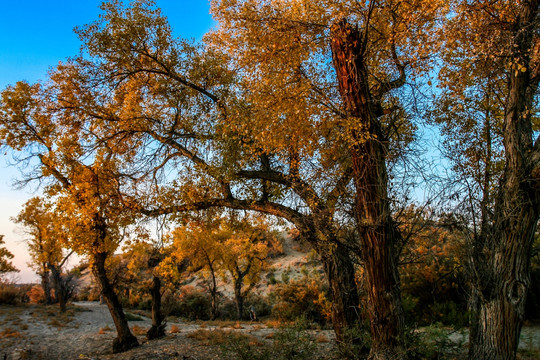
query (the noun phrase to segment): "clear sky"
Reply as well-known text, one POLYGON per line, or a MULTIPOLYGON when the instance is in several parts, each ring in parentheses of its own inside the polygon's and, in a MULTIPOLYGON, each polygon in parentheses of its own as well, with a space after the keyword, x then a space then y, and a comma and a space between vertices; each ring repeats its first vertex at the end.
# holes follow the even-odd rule
MULTIPOLYGON (((3 1, 0 13, 0 90, 11 84, 21 80, 32 82, 46 79, 48 69, 71 56, 77 55, 81 43, 72 29, 76 26, 81 26, 99 18, 101 0, 24 0, 22 1, 3 1)), ((4 154, 0 164, 0 197, 2 201, 0 208, 0 234, 5 235, 4 239, 9 250, 15 254, 14 265, 22 271, 16 275, 19 282, 37 281, 37 277, 26 265, 29 258, 23 241, 24 237, 11 221, 10 217, 16 216, 27 199, 34 195, 35 188, 17 191, 12 189, 11 183, 18 175, 18 170, 8 166, 9 159, 4 154)), ((199 39, 214 25, 209 12, 209 0, 155 0, 156 4, 168 18, 175 35, 179 37, 199 39)))

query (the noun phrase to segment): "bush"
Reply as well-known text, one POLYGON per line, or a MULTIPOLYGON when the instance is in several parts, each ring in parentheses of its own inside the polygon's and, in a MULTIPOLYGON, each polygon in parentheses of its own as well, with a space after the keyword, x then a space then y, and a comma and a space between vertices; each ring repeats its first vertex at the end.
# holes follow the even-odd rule
POLYGON ((343 338, 343 342, 338 343, 338 351, 341 359, 367 359, 371 346, 371 335, 368 320, 364 324, 360 324, 356 327, 348 329, 344 329, 343 338))
MULTIPOLYGON (((463 358, 465 354, 463 353, 464 349, 463 342, 451 340, 450 335, 454 332, 444 327, 440 323, 436 323, 419 330, 413 330, 407 333, 407 354, 412 358, 431 360, 463 358)), ((465 339, 462 333, 460 338, 465 339)))
POLYGON ((40 304, 45 303, 45 295, 44 291, 42 287, 38 285, 34 285, 26 294, 29 298, 29 302, 33 304, 40 304))
POLYGON ((272 309, 272 314, 279 319, 283 321, 294 321, 300 318, 305 318, 310 321, 320 324, 325 324, 330 316, 330 304, 326 296, 326 290, 321 287, 321 282, 311 278, 305 277, 301 279, 292 281, 288 284, 279 284, 275 286, 274 290, 270 295, 274 305, 272 309))
POLYGON ((225 354, 231 358, 245 360, 301 360, 313 358, 313 353, 315 349, 315 339, 308 333, 305 320, 297 321, 292 327, 282 327, 274 334, 272 345, 262 343, 252 336, 233 332, 228 334, 221 346, 225 354))
POLYGON ((17 305, 21 303, 25 302, 26 296, 26 288, 22 287, 17 287, 16 285, 5 282, 0 281, 0 304, 9 305, 17 305))
POLYGON ((164 305, 164 310, 170 315, 183 317, 190 320, 209 320, 211 312, 211 301, 209 295, 205 292, 198 290, 191 286, 184 286, 180 291, 178 298, 170 296, 165 297, 164 305))

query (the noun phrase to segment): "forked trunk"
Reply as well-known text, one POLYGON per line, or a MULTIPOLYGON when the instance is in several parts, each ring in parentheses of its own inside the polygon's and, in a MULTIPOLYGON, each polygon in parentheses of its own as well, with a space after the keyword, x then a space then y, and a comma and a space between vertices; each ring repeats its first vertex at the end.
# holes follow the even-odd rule
POLYGON ((158 277, 154 275, 152 285, 151 291, 152 303, 152 326, 148 331, 146 336, 150 340, 160 338, 165 336, 165 329, 166 323, 164 322, 165 318, 162 312, 161 307, 161 281, 158 277))
POLYGON ((343 19, 332 26, 331 44, 334 66, 336 70, 340 94, 347 112, 348 120, 353 122, 349 130, 351 155, 356 193, 355 210, 362 259, 364 264, 372 340, 372 347, 368 358, 389 360, 404 358, 403 334, 404 318, 400 295, 399 282, 395 252, 395 247, 399 234, 392 221, 387 191, 388 182, 386 164, 387 144, 382 133, 376 112, 381 99, 374 99, 370 91, 365 60, 366 46, 365 36, 343 19))
POLYGON ((117 332, 117 338, 114 339, 113 344, 113 352, 117 353, 126 351, 139 345, 139 344, 135 336, 134 337, 129 328, 127 319, 125 315, 121 304, 107 276, 105 265, 105 261, 107 257, 107 253, 100 252, 94 255, 93 273, 99 282, 101 289, 101 293, 107 305, 115 325, 117 332))

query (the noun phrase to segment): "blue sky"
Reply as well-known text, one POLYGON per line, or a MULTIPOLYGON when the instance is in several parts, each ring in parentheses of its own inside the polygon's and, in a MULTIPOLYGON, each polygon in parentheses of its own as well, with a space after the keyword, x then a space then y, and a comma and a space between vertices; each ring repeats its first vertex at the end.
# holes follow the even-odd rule
MULTIPOLYGON (((48 69, 69 57, 78 54, 80 43, 76 34, 72 31, 74 27, 83 25, 98 19, 101 1, 97 0, 24 0, 22 1, 4 1, 0 13, 0 90, 11 84, 21 80, 32 82, 46 79, 48 69)), ((18 176, 17 170, 6 166, 9 159, 3 158, 0 162, 0 195, 2 202, 0 209, 0 234, 4 235, 8 249, 15 254, 14 264, 22 271, 17 275, 21 283, 38 279, 31 270, 26 267, 26 263, 30 260, 26 253, 23 237, 20 233, 14 232, 15 227, 8 218, 17 215, 25 201, 33 195, 31 189, 15 191, 10 186, 12 180, 18 176)), ((213 22, 209 14, 209 0, 156 0, 156 4, 168 18, 175 35, 179 37, 199 39, 212 27, 213 22)))

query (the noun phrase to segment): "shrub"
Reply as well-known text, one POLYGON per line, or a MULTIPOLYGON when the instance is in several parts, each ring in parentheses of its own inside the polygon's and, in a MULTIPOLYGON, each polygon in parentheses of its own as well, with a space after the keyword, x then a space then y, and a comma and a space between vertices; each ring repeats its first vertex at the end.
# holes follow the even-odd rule
POLYGON ((21 288, 9 283, 3 282, 0 281, 0 304, 9 305, 16 305, 20 303, 24 302, 24 298, 26 297, 26 293, 25 288, 21 288))
POLYGON ((344 329, 343 336, 343 341, 338 343, 338 351, 341 359, 364 359, 368 356, 371 346, 371 337, 369 323, 366 321, 365 323, 361 324, 354 328, 344 329))
POLYGON ((45 302, 45 295, 44 291, 42 287, 38 285, 34 285, 26 294, 29 298, 29 302, 35 304, 41 304, 45 302))
MULTIPOLYGON (((408 337, 407 352, 413 356, 413 358, 430 359, 449 359, 462 358, 466 354, 463 354, 464 346, 463 342, 458 341, 454 341, 449 337, 454 331, 444 327, 441 323, 436 323, 417 331, 409 332, 408 337)), ((461 338, 464 340, 463 332, 461 338)))
POLYGON ((225 354, 235 359, 248 360, 301 360, 313 358, 313 353, 315 349, 315 339, 307 332, 307 321, 300 321, 289 327, 283 327, 277 330, 273 336, 271 345, 261 342, 252 336, 244 334, 232 332, 228 333, 224 341, 221 346, 225 354))
POLYGON ((279 284, 275 286, 274 290, 270 295, 274 305, 272 309, 272 314, 279 319, 283 321, 294 321, 302 317, 319 324, 325 324, 330 315, 330 304, 326 297, 326 291, 321 286, 321 282, 313 278, 305 277, 301 279, 292 281, 288 284, 279 284))
POLYGON ((180 294, 177 301, 173 302, 169 298, 167 305, 167 309, 170 315, 179 316, 192 320, 209 320, 211 311, 211 303, 209 295, 203 291, 197 290, 190 286, 185 286, 180 290, 180 294))

